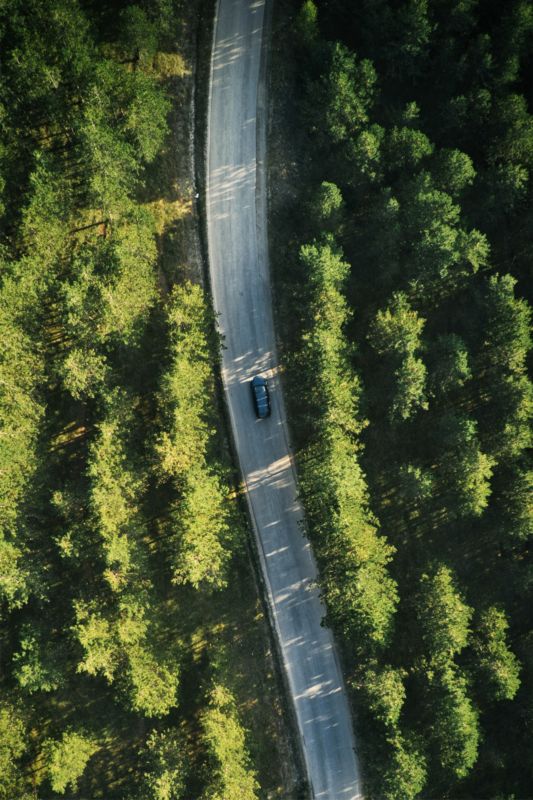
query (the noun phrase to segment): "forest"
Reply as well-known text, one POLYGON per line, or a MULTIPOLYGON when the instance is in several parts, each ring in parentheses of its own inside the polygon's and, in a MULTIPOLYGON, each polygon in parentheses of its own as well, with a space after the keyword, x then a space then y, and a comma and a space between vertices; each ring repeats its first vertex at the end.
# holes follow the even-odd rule
MULTIPOLYGON (((240 800, 302 798, 264 608, 258 593, 238 477, 229 447, 219 379, 220 338, 191 233, 196 225, 188 151, 196 65, 209 52, 213 6, 208 0, 4 0, 0 12, 0 713, 0 800, 240 800)), ((533 251, 532 122, 533 10, 528 0, 275 0, 272 32, 269 232, 277 323, 301 495, 320 572, 320 588, 341 653, 369 799, 533 799, 533 608, 531 422, 531 267, 533 251)))
POLYGON ((279 2, 274 25, 270 244, 285 374, 301 489, 329 618, 341 645, 344 670, 351 695, 368 797, 396 800, 415 798, 531 798, 533 794, 533 618, 531 419, 533 392, 529 376, 533 202, 530 172, 533 159, 532 83, 533 9, 526 0, 499 4, 489 0, 307 0, 303 2, 279 2))
POLYGON ((140 3, 69 0, 5 0, 0 13, 0 173, 2 242, 0 252, 0 683, 0 799, 23 800, 60 798, 151 800, 258 798, 259 786, 277 798, 280 776, 282 727, 279 695, 271 661, 269 640, 247 550, 245 521, 226 439, 216 378, 220 345, 210 304, 201 279, 178 247, 186 225, 194 226, 190 186, 175 168, 175 148, 189 154, 175 131, 188 143, 196 32, 205 23, 203 5, 162 0, 140 3))

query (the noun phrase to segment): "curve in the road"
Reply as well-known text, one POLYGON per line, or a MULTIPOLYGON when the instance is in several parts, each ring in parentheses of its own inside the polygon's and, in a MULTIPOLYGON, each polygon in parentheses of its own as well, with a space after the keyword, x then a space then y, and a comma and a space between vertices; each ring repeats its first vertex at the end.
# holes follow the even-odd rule
POLYGON ((303 513, 297 497, 296 477, 288 440, 286 417, 279 379, 271 301, 266 230, 266 196, 264 174, 265 129, 264 86, 261 67, 267 0, 219 0, 215 20, 209 93, 206 204, 210 278, 214 305, 224 339, 222 375, 234 440, 248 500, 272 616, 298 726, 312 796, 324 800, 353 800, 361 797, 361 779, 355 750, 349 707, 331 633, 322 623, 324 611, 316 584, 316 566, 310 545, 303 532, 303 513), (257 372, 269 377, 272 399, 272 416, 266 420, 255 419, 248 383, 257 372))

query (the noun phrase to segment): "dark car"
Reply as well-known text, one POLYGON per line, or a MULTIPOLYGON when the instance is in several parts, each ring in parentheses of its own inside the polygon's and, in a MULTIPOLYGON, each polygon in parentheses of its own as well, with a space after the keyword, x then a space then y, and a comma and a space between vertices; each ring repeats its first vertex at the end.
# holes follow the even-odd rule
POLYGON ((267 380, 259 375, 252 378, 251 385, 252 396, 257 417, 262 419, 271 415, 270 401, 267 380))

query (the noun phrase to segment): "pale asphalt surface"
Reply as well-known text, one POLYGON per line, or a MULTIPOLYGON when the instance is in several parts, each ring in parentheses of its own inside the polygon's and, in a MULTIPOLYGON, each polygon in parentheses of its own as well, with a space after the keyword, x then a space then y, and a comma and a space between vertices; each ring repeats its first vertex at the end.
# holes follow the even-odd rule
POLYGON ((265 581, 296 716, 313 797, 322 800, 351 800, 362 797, 359 767, 355 753, 350 714, 331 634, 321 623, 324 612, 315 583, 316 568, 311 548, 300 527, 303 515, 297 496, 296 476, 290 454, 284 406, 277 371, 277 361, 269 279, 266 228, 266 197, 264 177, 265 127, 262 55, 266 0, 219 0, 214 32, 208 122, 206 205, 211 286, 224 344, 222 374, 236 450, 245 484, 265 581), (269 378, 272 403, 272 418, 256 421, 252 405, 249 381, 258 372, 269 378))

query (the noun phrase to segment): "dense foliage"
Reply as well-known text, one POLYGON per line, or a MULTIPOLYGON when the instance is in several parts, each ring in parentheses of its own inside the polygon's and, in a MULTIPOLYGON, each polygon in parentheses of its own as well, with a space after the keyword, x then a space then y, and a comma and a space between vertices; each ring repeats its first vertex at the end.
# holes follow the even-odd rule
POLYGON ((353 689, 368 793, 378 798, 451 797, 530 797, 533 778, 529 748, 533 718, 531 499, 530 427, 533 390, 527 374, 531 313, 525 296, 530 286, 532 202, 530 176, 533 149, 530 83, 533 24, 530 5, 520 0, 501 6, 487 0, 367 0, 356 4, 339 0, 286 4, 278 14, 281 25, 291 18, 290 32, 281 34, 276 57, 279 73, 275 81, 282 168, 271 170, 282 191, 272 194, 277 290, 285 336, 285 362, 302 488, 330 621, 340 638, 348 681, 353 689))
MULTIPOLYGON (((259 790, 254 759, 262 746, 260 737, 270 738, 275 713, 266 695, 256 702, 255 675, 266 691, 263 631, 243 539, 243 526, 220 424, 215 379, 219 345, 207 297, 201 286, 183 278, 175 285, 161 272, 150 170, 161 171, 171 105, 157 58, 170 70, 182 57, 172 52, 195 13, 176 2, 104 3, 69 0, 6 0, 0 13, 0 169, 2 240, 0 255, 0 606, 1 621, 0 798, 60 797, 172 800, 187 797, 256 798, 259 790), (236 673, 215 667, 222 647, 229 649, 236 673), (237 660, 244 649, 255 650, 257 665, 248 671, 237 660), (252 723, 261 728, 261 704, 268 708, 264 731, 251 735, 252 723)), ((154 189, 163 196, 174 176, 154 189)))

